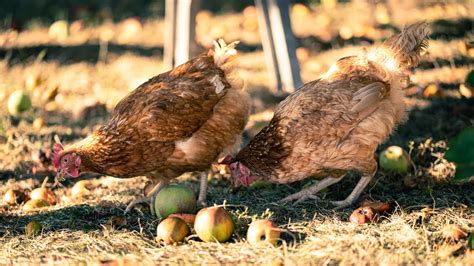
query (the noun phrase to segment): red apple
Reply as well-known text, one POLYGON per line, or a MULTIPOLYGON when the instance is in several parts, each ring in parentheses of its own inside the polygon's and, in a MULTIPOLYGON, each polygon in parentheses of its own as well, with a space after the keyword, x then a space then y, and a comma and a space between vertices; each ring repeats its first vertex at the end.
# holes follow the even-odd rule
POLYGON ((234 229, 232 218, 230 214, 224 208, 220 207, 211 207, 202 209, 197 213, 194 225, 195 230, 200 239, 206 242, 224 242, 228 240, 232 234, 234 229))

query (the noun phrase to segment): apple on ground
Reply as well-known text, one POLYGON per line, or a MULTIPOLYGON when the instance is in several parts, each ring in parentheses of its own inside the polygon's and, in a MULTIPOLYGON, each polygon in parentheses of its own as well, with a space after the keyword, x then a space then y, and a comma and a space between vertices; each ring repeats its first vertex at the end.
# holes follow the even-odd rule
POLYGON ((367 207, 361 207, 357 209, 351 214, 350 218, 349 218, 351 223, 357 224, 361 225, 362 224, 372 223, 377 221, 379 216, 377 212, 374 208, 366 206, 367 207))
POLYGON ((379 157, 379 164, 382 169, 387 171, 394 172, 400 174, 405 174, 408 172, 410 165, 410 159, 408 153, 399 146, 390 146, 381 153, 379 157))
POLYGON ((156 241, 158 242, 162 241, 167 244, 172 244, 176 243, 181 242, 190 234, 190 230, 186 222, 179 218, 175 217, 169 217, 160 222, 157 228, 157 234, 156 241))
POLYGON ((202 209, 197 213, 196 218, 194 224, 194 228, 196 232, 200 239, 206 242, 224 242, 228 240, 234 231, 234 227, 231 215, 224 208, 217 206, 211 207, 202 209))
POLYGON ((34 236, 39 234, 40 233, 41 233, 42 228, 42 224, 37 221, 33 220, 34 221, 29 222, 25 228, 25 234, 28 236, 34 236))
POLYGON ((152 210, 158 218, 162 219, 167 218, 170 214, 177 213, 188 213, 193 214, 196 210, 196 197, 193 191, 189 188, 185 186, 181 185, 172 184, 167 186, 163 188, 159 191, 154 199, 153 210, 152 210))
POLYGON ((13 116, 17 116, 21 113, 27 111, 31 108, 32 103, 30 97, 21 90, 15 90, 9 97, 7 106, 8 108, 8 112, 13 116))
POLYGON ((31 191, 30 196, 31 200, 41 200, 45 201, 49 203, 49 205, 52 205, 56 204, 56 197, 53 191, 47 188, 46 186, 48 179, 48 177, 46 177, 41 185, 42 186, 31 191))
POLYGON ((23 205, 23 210, 26 211, 32 211, 45 207, 50 206, 50 205, 47 201, 40 199, 32 199, 28 201, 23 205))
POLYGON ((280 239, 280 235, 282 230, 276 227, 274 223, 268 220, 254 220, 250 225, 247 232, 247 241, 252 244, 267 243, 274 245, 276 245, 278 240, 280 239))

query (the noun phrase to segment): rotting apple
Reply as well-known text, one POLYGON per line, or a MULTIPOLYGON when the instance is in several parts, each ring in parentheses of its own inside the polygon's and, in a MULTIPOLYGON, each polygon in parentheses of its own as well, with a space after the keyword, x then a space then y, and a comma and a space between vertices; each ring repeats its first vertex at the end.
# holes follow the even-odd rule
POLYGON ((160 222, 157 228, 157 234, 156 241, 158 242, 162 241, 167 244, 172 244, 176 243, 181 242, 190 234, 190 230, 186 222, 179 218, 175 217, 169 217, 160 222))
POLYGON ((28 200, 29 200, 29 196, 24 193, 24 192, 17 190, 10 189, 4 194, 3 201, 9 205, 21 204, 22 203, 28 200))
POLYGON ((80 198, 84 196, 88 195, 92 192, 86 187, 90 184, 89 180, 83 180, 76 182, 74 185, 71 189, 71 197, 76 198, 80 198))
POLYGON ((268 220, 254 220, 249 226, 247 233, 247 241, 252 244, 267 243, 274 245, 276 245, 278 240, 280 239, 280 235, 282 230, 276 227, 274 223, 268 220))
POLYGON ((362 207, 358 208, 351 214, 350 219, 351 223, 358 224, 364 224, 376 222, 378 220, 378 216, 377 212, 374 208, 366 206, 367 207, 362 207))

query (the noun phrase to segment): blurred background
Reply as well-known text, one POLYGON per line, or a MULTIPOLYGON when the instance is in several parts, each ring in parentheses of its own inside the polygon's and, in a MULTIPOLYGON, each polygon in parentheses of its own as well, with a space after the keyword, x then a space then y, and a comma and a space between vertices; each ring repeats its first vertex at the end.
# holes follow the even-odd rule
MULTIPOLYGON (((0 168, 1 176, 7 178, 16 173, 29 174, 50 168, 45 147, 49 147, 53 135, 57 134, 66 142, 83 137, 105 121, 115 105, 123 96, 151 77, 167 70, 163 63, 164 23, 165 0, 106 0, 102 1, 82 0, 16 0, 0 0, 0 168), (15 116, 7 107, 8 97, 18 89, 31 98, 32 107, 15 116)), ((471 87, 466 80, 474 62, 473 7, 472 1, 431 1, 304 0, 290 2, 291 25, 297 42, 296 56, 300 65, 303 83, 313 80, 321 76, 336 59, 358 53, 361 47, 378 44, 407 24, 425 20, 431 24, 431 37, 430 46, 418 69, 414 70, 411 83, 407 90, 408 104, 413 111, 407 123, 399 128, 385 145, 396 144, 407 147, 411 141, 422 143, 429 139, 434 143, 451 138, 464 128, 473 124, 474 112, 471 87)), ((201 52, 211 48, 213 39, 222 38, 227 41, 240 40, 238 48, 241 52, 236 60, 237 74, 245 80, 246 87, 253 97, 252 115, 244 136, 247 140, 256 134, 271 118, 273 107, 287 95, 271 88, 263 54, 257 16, 253 1, 246 0, 236 1, 205 0, 196 16, 196 40, 201 52)))

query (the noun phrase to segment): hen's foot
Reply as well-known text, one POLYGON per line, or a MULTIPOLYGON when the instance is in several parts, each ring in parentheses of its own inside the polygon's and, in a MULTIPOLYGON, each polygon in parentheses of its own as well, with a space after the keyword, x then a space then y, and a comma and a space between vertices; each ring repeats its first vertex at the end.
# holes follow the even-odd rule
POLYGON ((374 174, 369 174, 371 175, 366 175, 362 176, 356 186, 350 194, 345 200, 340 201, 336 201, 330 202, 331 204, 335 205, 335 210, 345 208, 351 206, 360 196, 366 187, 372 179, 374 174))
POLYGON ((340 181, 344 176, 344 175, 341 176, 336 178, 330 177, 328 177, 309 187, 287 197, 280 201, 282 203, 287 203, 292 201, 296 201, 292 204, 297 204, 304 201, 308 199, 319 200, 319 199, 320 198, 315 195, 316 194, 320 191, 329 186, 340 181))
POLYGON ((302 190, 302 191, 292 194, 288 196, 281 200, 280 199, 280 203, 284 203, 285 204, 291 202, 293 202, 293 205, 295 205, 301 202, 305 201, 309 199, 318 200, 320 200, 320 198, 312 193, 311 191, 306 190, 302 190))
POLYGON ((126 213, 130 212, 136 205, 143 203, 147 203, 151 204, 152 198, 153 197, 141 197, 143 198, 139 198, 132 201, 127 205, 125 212, 126 213))

